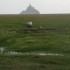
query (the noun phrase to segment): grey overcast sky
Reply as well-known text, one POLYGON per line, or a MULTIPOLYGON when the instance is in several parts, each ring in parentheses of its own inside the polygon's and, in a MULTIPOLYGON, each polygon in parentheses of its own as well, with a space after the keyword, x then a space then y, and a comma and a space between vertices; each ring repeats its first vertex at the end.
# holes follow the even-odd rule
POLYGON ((40 13, 43 14, 48 14, 61 13, 70 13, 70 0, 0 0, 0 14, 18 14, 22 11, 26 9, 31 2, 31 5, 35 7, 38 11, 39 10, 40 13))

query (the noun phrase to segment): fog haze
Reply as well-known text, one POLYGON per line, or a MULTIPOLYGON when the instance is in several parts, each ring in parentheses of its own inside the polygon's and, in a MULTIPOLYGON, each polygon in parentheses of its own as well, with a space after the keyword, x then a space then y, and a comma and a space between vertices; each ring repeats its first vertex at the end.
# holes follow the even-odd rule
POLYGON ((61 13, 70 13, 70 0, 0 0, 0 14, 19 14, 21 11, 26 10, 26 9, 28 6, 30 4, 36 8, 38 10, 40 10, 38 11, 42 14, 48 14, 61 13))

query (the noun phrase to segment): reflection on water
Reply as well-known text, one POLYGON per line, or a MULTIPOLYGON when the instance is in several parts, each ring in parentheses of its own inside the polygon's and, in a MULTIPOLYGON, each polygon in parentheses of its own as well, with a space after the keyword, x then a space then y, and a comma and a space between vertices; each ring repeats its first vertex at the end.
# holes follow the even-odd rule
POLYGON ((0 47, 0 54, 3 54, 4 50, 4 47, 0 47))
POLYGON ((65 56, 63 54, 51 53, 38 52, 21 52, 9 51, 6 52, 6 49, 4 47, 0 47, 0 54, 13 55, 36 55, 43 56, 47 55, 54 56, 65 56))
POLYGON ((4 54, 13 55, 38 55, 43 56, 47 55, 54 56, 65 56, 62 54, 58 54, 52 53, 48 53, 36 52, 14 52, 10 51, 12 52, 8 52, 4 54))

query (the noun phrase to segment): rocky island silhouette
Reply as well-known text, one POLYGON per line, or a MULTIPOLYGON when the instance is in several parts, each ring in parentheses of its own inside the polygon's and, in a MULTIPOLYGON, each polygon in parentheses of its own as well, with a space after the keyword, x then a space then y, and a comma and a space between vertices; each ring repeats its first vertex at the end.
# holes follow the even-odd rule
POLYGON ((41 13, 30 4, 25 11, 23 11, 19 14, 39 14, 41 13))

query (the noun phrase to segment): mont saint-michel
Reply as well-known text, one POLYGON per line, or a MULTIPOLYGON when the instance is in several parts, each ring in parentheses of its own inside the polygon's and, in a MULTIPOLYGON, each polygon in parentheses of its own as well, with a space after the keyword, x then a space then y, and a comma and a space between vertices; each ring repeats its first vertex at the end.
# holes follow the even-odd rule
POLYGON ((26 10, 21 12, 20 14, 40 14, 40 12, 31 5, 29 5, 26 10))

